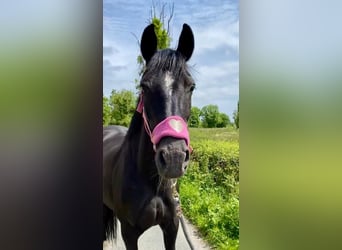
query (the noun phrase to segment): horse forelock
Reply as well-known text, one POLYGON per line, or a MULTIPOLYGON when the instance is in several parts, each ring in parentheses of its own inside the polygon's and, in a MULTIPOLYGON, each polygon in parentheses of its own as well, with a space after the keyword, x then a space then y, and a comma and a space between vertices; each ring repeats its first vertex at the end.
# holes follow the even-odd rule
POLYGON ((165 49, 159 51, 155 53, 147 65, 141 81, 147 81, 161 74, 165 74, 166 72, 170 72, 173 76, 175 78, 185 77, 185 80, 191 82, 193 81, 190 74, 185 58, 177 51, 170 49, 165 49))

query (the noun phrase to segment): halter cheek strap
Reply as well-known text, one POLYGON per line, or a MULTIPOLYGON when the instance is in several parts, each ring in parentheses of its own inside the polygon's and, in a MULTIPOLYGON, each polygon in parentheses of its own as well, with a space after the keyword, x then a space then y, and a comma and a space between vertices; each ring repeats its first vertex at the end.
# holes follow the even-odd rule
POLYGON ((188 147, 191 152, 189 132, 188 129, 187 124, 182 117, 178 116, 170 116, 166 118, 156 125, 152 132, 151 131, 149 124, 144 111, 143 100, 143 93, 141 93, 139 103, 137 107, 137 112, 141 113, 144 121, 144 126, 147 133, 150 137, 154 149, 161 139, 168 136, 185 140, 188 147))

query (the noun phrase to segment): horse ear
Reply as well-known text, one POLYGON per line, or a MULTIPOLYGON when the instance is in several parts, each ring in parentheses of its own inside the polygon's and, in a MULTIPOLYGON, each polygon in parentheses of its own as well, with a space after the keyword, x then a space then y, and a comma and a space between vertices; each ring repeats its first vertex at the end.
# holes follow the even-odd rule
POLYGON ((145 28, 143 34, 142 33, 141 43, 140 47, 142 55, 146 62, 146 64, 147 64, 157 50, 157 38, 154 29, 154 24, 151 24, 145 28))
POLYGON ((185 23, 183 25, 182 31, 180 36, 178 45, 177 49, 178 53, 179 51, 185 58, 187 62, 190 58, 193 52, 194 48, 194 38, 193 33, 190 27, 190 26, 185 23))

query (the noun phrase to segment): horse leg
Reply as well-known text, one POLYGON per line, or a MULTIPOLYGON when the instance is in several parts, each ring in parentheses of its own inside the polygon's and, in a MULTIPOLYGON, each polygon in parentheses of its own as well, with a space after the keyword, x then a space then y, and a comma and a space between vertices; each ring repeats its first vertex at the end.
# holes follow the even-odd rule
POLYGON ((121 233, 127 250, 138 250, 138 244, 137 244, 139 236, 143 233, 142 232, 136 228, 131 226, 131 225, 126 222, 121 222, 121 233))
POLYGON ((161 224, 160 226, 163 232, 163 235, 165 247, 166 250, 175 250, 175 243, 176 241, 179 224, 179 219, 176 215, 173 219, 167 222, 170 222, 166 224, 166 223, 161 224))

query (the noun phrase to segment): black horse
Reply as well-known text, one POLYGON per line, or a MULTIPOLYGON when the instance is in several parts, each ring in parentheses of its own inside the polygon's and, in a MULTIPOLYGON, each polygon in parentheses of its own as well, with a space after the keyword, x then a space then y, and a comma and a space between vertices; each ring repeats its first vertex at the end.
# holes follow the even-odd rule
POLYGON ((120 126, 109 126, 104 128, 103 147, 103 195, 104 241, 110 237, 116 239, 116 219, 120 220, 122 237, 128 250, 137 249, 137 241, 140 235, 151 226, 159 224, 163 232, 165 248, 169 250, 175 249, 175 244, 179 223, 179 219, 176 212, 177 204, 172 193, 172 179, 177 178, 183 175, 189 162, 189 137, 186 123, 190 115, 192 90, 193 92, 195 84, 190 74, 186 63, 191 57, 194 47, 194 39, 192 31, 188 25, 184 23, 177 50, 168 49, 157 51, 157 38, 156 38, 153 23, 145 28, 141 41, 141 49, 142 55, 146 62, 146 67, 140 83, 141 91, 139 102, 128 129, 120 126))

